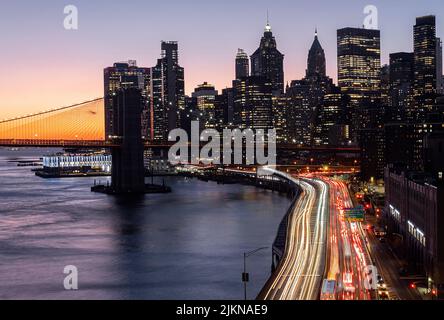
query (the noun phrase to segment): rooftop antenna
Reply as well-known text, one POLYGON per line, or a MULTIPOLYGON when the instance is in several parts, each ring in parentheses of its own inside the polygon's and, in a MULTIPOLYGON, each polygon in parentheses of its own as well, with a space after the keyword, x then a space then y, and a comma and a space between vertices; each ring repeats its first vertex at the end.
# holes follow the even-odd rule
POLYGON ((265 32, 271 32, 271 27, 269 23, 269 12, 267 8, 267 23, 265 28, 265 32))

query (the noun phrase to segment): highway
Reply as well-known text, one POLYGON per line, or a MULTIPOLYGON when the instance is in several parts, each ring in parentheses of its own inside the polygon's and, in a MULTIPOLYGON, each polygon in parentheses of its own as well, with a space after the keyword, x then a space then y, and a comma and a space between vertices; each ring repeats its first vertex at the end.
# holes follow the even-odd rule
POLYGON ((270 169, 275 174, 291 180, 299 185, 301 189, 301 193, 288 219, 286 247, 280 264, 269 282, 264 289, 261 297, 265 300, 315 300, 319 298, 319 292, 325 269, 329 193, 327 184, 321 180, 306 178, 297 179, 290 175, 270 169))
POLYGON ((367 245, 368 241, 361 222, 351 222, 346 220, 344 216, 344 208, 351 208, 353 204, 346 185, 342 181, 330 179, 325 177, 323 181, 329 185, 330 199, 330 219, 329 228, 327 272, 326 273, 327 279, 336 281, 336 286, 335 299, 342 300, 370 300, 372 297, 367 287, 366 289, 364 272, 366 267, 373 264, 372 263, 367 245))

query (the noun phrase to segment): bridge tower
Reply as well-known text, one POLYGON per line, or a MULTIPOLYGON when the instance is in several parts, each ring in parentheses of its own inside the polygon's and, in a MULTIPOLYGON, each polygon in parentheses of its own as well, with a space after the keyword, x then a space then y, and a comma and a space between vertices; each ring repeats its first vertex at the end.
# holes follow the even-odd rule
POLYGON ((143 158, 143 154, 144 146, 141 134, 142 96, 140 90, 133 88, 120 89, 113 98, 113 135, 112 139, 119 146, 112 148, 112 173, 111 188, 110 192, 115 193, 145 193, 145 174, 143 158))

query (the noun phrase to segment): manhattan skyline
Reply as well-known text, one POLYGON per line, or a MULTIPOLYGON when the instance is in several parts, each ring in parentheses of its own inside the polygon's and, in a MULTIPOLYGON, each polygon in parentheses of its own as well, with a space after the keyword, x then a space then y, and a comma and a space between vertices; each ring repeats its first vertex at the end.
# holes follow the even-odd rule
POLYGON ((123 4, 115 0, 75 1, 70 3, 48 0, 36 4, 20 0, 19 4, 5 5, 0 20, 4 31, 0 84, 0 262, 0 299, 137 300, 177 300, 176 316, 205 315, 277 317, 267 301, 340 300, 444 300, 444 98, 442 1, 338 1, 333 4, 323 0, 241 1, 170 1, 168 5, 138 0, 123 4), (229 312, 203 306, 210 300, 230 300, 218 305, 229 312), (179 300, 199 300, 202 306, 190 307, 179 300), (235 304, 236 298, 256 302, 235 304))
MULTIPOLYGON (((0 26, 5 32, 3 40, 6 49, 0 62, 3 72, 9 76, 0 79, 0 115, 1 119, 71 104, 103 96, 102 75, 101 70, 116 61, 137 60, 139 66, 152 67, 159 55, 159 44, 161 40, 179 40, 180 63, 185 69, 185 92, 189 95, 197 85, 207 81, 215 85, 218 90, 230 86, 234 75, 234 59, 238 48, 242 48, 250 56, 258 46, 266 21, 267 9, 279 50, 284 54, 285 83, 304 77, 306 66, 306 54, 312 43, 315 28, 318 29, 319 39, 326 53, 328 75, 337 81, 336 44, 336 30, 346 26, 361 27, 365 16, 363 10, 366 5, 372 4, 378 8, 381 36, 382 64, 388 63, 388 57, 391 52, 412 51, 412 27, 415 17, 440 12, 444 7, 440 1, 428 1, 419 9, 415 1, 402 1, 402 17, 399 12, 401 1, 386 3, 382 1, 356 1, 351 4, 344 1, 332 3, 320 0, 308 4, 297 1, 279 1, 272 4, 262 1, 238 3, 230 0, 218 3, 193 2, 193 6, 175 0, 164 5, 145 1, 135 1, 131 4, 77 1, 70 1, 79 8, 79 30, 68 31, 63 28, 63 8, 67 3, 17 1, 13 4, 3 5, 0 26), (24 79, 33 85, 23 89, 24 79), (22 9, 25 3, 28 10, 22 9)), ((443 20, 438 15, 437 35, 442 36, 443 20)))

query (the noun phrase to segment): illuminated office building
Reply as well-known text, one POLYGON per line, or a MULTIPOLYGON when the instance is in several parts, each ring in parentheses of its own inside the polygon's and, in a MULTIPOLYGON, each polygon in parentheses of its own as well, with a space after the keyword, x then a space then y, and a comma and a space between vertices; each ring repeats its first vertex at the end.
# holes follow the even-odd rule
POLYGON ((168 132, 180 126, 180 114, 185 108, 184 79, 184 70, 179 64, 178 47, 178 43, 173 41, 166 42, 162 40, 161 47, 161 57, 158 61, 156 66, 151 69, 151 86, 150 91, 151 95, 150 122, 150 134, 151 140, 160 141, 166 141, 168 138, 168 132))
POLYGON ((250 76, 249 75, 249 58, 247 54, 245 53, 243 49, 238 49, 238 52, 236 56, 235 65, 235 79, 239 79, 250 76))
POLYGON ((272 129, 273 122, 272 111, 272 85, 270 81, 263 77, 250 76, 233 82, 234 88, 234 118, 236 126, 243 129, 247 128, 256 129, 272 129))
POLYGON ((384 106, 389 106, 390 104, 390 68, 388 64, 382 66, 380 74, 381 76, 381 101, 384 106))
POLYGON ((416 24, 414 28, 414 109, 409 112, 412 121, 424 121, 427 112, 433 110, 434 102, 437 92, 437 50, 438 46, 436 35, 436 20, 435 16, 425 16, 416 18, 416 24))
POLYGON ((112 136, 113 128, 113 109, 114 111, 113 101, 117 91, 124 88, 136 88, 140 90, 143 98, 142 121, 142 137, 145 138, 149 137, 149 113, 150 101, 149 97, 150 83, 150 69, 148 68, 137 67, 136 61, 116 63, 111 67, 104 68, 104 86, 105 108, 105 136, 107 140, 112 136))
POLYGON ((381 73, 380 30, 373 30, 357 28, 344 28, 337 31, 338 59, 338 84, 342 91, 350 96, 351 107, 355 110, 352 110, 352 135, 355 141, 357 139, 360 126, 359 110, 361 102, 365 99, 372 99, 380 97, 381 80, 380 71, 381 73))
POLYGON ((216 114, 217 110, 217 103, 216 99, 218 92, 213 85, 212 85, 205 82, 196 88, 192 94, 192 97, 196 99, 196 106, 198 111, 200 115, 200 121, 202 122, 203 128, 207 129, 210 128, 216 128, 217 122, 216 114))
POLYGON ((288 126, 287 120, 287 116, 288 98, 285 96, 273 96, 272 101, 272 111, 273 127, 276 131, 276 138, 278 143, 288 142, 287 130, 288 126))

